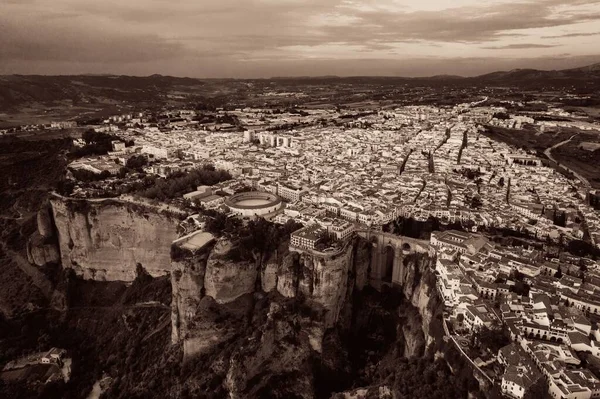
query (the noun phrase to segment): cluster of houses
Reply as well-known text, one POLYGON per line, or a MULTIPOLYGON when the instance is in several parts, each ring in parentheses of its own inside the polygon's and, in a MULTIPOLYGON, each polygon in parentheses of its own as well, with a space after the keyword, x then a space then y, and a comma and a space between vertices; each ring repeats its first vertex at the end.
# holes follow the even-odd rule
POLYGON ((496 246, 480 235, 455 231, 433 232, 430 244, 438 250, 436 269, 438 290, 445 303, 448 314, 447 322, 453 326, 457 334, 472 334, 480 329, 501 326, 512 342, 497 353, 497 362, 504 367, 500 385, 504 395, 514 398, 522 398, 540 383, 553 399, 583 399, 600 397, 600 380, 582 364, 582 357, 591 356, 600 360, 600 330, 594 328, 590 319, 600 312, 597 299, 600 292, 600 279, 593 267, 581 277, 565 274, 580 270, 573 264, 544 261, 536 251, 509 249, 496 246))

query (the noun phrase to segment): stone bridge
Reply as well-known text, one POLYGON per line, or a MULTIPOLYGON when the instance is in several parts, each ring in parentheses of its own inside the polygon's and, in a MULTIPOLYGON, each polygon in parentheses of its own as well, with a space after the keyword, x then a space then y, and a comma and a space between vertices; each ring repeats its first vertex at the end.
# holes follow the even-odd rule
POLYGON ((404 257, 410 254, 416 253, 420 253, 433 255, 435 253, 428 241, 411 238, 373 230, 358 230, 358 235, 372 243, 371 258, 370 263, 371 267, 370 276, 371 281, 380 281, 384 283, 393 283, 402 284, 402 279, 401 274, 403 266, 404 257))

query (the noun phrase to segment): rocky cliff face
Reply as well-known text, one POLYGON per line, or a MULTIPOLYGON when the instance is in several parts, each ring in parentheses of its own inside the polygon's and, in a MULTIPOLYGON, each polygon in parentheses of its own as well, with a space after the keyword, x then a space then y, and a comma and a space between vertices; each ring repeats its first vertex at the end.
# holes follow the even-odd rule
POLYGON ((189 330, 188 321, 195 317, 195 312, 198 308, 204 293, 204 279, 207 260, 210 253, 210 248, 178 259, 172 259, 171 268, 172 302, 171 300, 172 314, 172 342, 175 343, 183 339, 180 332, 189 330))
POLYGON ((38 231, 30 241, 28 253, 33 264, 48 264, 60 259, 64 268, 71 268, 84 279, 134 281, 138 262, 153 277, 170 273, 172 290, 171 309, 171 342, 182 346, 185 363, 210 358, 210 371, 230 398, 259 397, 274 390, 284 397, 327 397, 333 392, 380 383, 376 378, 381 360, 423 356, 434 341, 430 328, 435 311, 435 279, 431 270, 435 260, 426 253, 396 252, 393 266, 394 285, 378 280, 376 274, 382 270, 382 256, 373 256, 376 244, 358 236, 337 254, 290 250, 285 245, 270 254, 255 255, 253 260, 238 260, 232 243, 226 240, 211 242, 193 250, 172 241, 176 240, 176 221, 165 216, 114 201, 104 202, 68 200, 56 198, 51 200, 52 214, 39 214, 38 231))
POLYGON ((220 241, 214 248, 208 257, 204 279, 204 286, 206 295, 212 297, 217 303, 221 304, 230 303, 242 295, 255 292, 258 273, 258 266, 256 262, 232 262, 227 259, 227 255, 231 248, 231 244, 225 241, 220 241))
POLYGON ((318 323, 312 324, 307 332, 312 349, 320 351, 323 334, 326 329, 334 326, 338 320, 347 295, 348 274, 353 265, 353 246, 349 246, 339 254, 332 256, 292 252, 282 249, 267 259, 253 262, 233 262, 226 257, 231 245, 228 241, 221 241, 213 247, 173 262, 172 284, 173 288, 173 331, 172 336, 173 342, 183 341, 185 356, 190 356, 203 353, 215 343, 222 341, 236 331, 221 323, 214 323, 215 313, 224 313, 230 316, 237 312, 235 308, 245 304, 246 295, 261 293, 269 293, 286 298, 303 298, 306 302, 306 306, 318 315, 318 323))
MULTIPOLYGON (((435 292, 435 277, 432 271, 435 265, 435 258, 432 256, 424 256, 416 254, 412 254, 404 257, 400 271, 401 280, 400 285, 404 295, 417 310, 422 320, 420 323, 425 341, 425 346, 429 347, 433 342, 434 337, 430 331, 430 327, 435 310, 436 310, 432 303, 432 298, 438 293, 435 292)), ((413 325, 412 331, 415 330, 413 325)))
MULTIPOLYGON (((353 320, 353 296, 358 295, 369 282, 371 244, 362 239, 357 239, 342 251, 334 255, 291 251, 281 249, 265 259, 260 259, 255 262, 233 262, 226 256, 232 245, 224 240, 212 247, 172 263, 173 307, 172 339, 174 343, 182 341, 186 358, 210 351, 213 347, 235 335, 237 326, 231 320, 243 318, 243 312, 252 312, 251 296, 268 294, 273 298, 287 298, 299 301, 312 318, 313 323, 303 323, 312 350, 318 353, 322 352, 325 333, 333 327, 351 331, 353 320)), ((433 340, 429 333, 429 326, 433 313, 429 306, 433 288, 430 268, 434 260, 425 254, 404 256, 399 273, 402 279, 400 290, 415 310, 401 318, 403 324, 398 330, 403 337, 406 356, 421 356, 433 340)))
POLYGON ((135 279, 136 264, 140 263, 150 275, 159 276, 169 273, 171 269, 170 248, 172 242, 176 237, 176 222, 169 217, 151 212, 145 212, 142 208, 115 201, 89 201, 54 198, 51 202, 53 216, 58 235, 60 254, 63 268, 71 268, 84 279, 131 281, 135 279))
POLYGON ((29 262, 37 266, 42 267, 51 264, 56 264, 60 262, 60 256, 53 224, 49 207, 44 207, 37 212, 37 229, 29 239, 27 243, 27 255, 29 262))
MULTIPOLYGON (((63 268, 70 268, 86 279, 131 281, 135 279, 137 262, 153 277, 170 273, 172 293, 171 306, 171 343, 182 346, 184 362, 202 364, 209 379, 231 398, 260 397, 276 392, 279 397, 330 397, 330 393, 382 384, 383 380, 380 364, 392 364, 399 358, 423 356, 434 341, 430 328, 435 312, 435 279, 431 270, 435 260, 427 253, 396 252, 393 267, 394 285, 378 280, 376 275, 382 268, 381 257, 372 255, 379 249, 373 241, 358 237, 336 254, 327 254, 308 251, 291 251, 285 246, 249 261, 237 261, 230 241, 222 240, 191 250, 183 250, 183 245, 173 244, 176 234, 176 222, 165 216, 141 210, 113 201, 106 203, 52 199, 52 217, 40 215, 36 241, 32 240, 29 251, 31 259, 37 264, 51 261, 60 255, 44 248, 52 239, 57 241, 63 268)), ((191 386, 200 392, 207 388, 191 386)))

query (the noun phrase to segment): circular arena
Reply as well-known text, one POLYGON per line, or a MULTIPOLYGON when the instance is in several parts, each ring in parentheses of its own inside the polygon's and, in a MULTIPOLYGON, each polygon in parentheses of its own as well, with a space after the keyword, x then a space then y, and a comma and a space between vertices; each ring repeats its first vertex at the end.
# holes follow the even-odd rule
POLYGON ((254 191, 250 192, 244 192, 236 194, 230 197, 225 201, 225 205, 231 209, 231 211, 243 217, 252 217, 263 216, 278 211, 282 206, 282 202, 281 198, 274 194, 266 192, 261 192, 254 191))

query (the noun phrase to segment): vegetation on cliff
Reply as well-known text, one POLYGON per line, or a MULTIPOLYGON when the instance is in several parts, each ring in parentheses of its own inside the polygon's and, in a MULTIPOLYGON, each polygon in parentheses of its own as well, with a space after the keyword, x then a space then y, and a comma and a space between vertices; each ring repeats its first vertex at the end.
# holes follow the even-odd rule
MULTIPOLYGON (((345 363, 346 372, 340 375, 334 370, 326 370, 319 381, 320 397, 328 397, 333 393, 367 387, 370 392, 378 392, 378 387, 386 387, 397 397, 442 398, 450 399, 467 397, 469 392, 476 392, 479 386, 467 364, 459 364, 452 372, 443 359, 434 360, 434 351, 425 352, 423 331, 404 331, 403 327, 413 319, 420 325, 422 321, 416 310, 404 297, 401 291, 395 288, 384 288, 382 293, 368 287, 354 294, 353 305, 353 320, 346 333, 342 333, 341 348, 348 353, 345 363), (421 351, 415 354, 406 354, 407 344, 416 344, 421 343, 421 351)), ((344 370, 343 363, 335 365, 338 370, 344 370)), ((324 353, 332 349, 324 348, 324 353)), ((334 398, 343 397, 335 394, 334 398)))
POLYGON ((11 317, 49 305, 48 290, 39 288, 52 285, 36 267, 30 265, 27 259, 27 243, 29 238, 37 229, 37 212, 46 205, 49 191, 55 188, 63 180, 66 162, 62 155, 71 145, 71 139, 33 141, 9 137, 0 137, 0 222, 0 299, 0 312, 6 316, 11 317))
MULTIPOLYGON (((154 279, 140 272, 135 282, 129 287, 119 282, 103 282, 83 281, 73 275, 69 276, 68 293, 69 310, 65 313, 45 310, 7 321, 0 320, 0 364, 23 354, 48 349, 53 346, 67 349, 69 357, 73 358, 71 379, 67 384, 61 381, 49 384, 12 384, 8 382, 0 383, 0 391, 9 398, 77 398, 86 397, 95 381, 105 373, 115 377, 113 384, 123 397, 134 398, 148 397, 149 390, 140 390, 139 385, 151 385, 152 381, 140 376, 144 375, 159 365, 169 364, 173 368, 168 371, 178 370, 180 355, 177 348, 170 348, 170 282, 168 278, 154 279)), ((164 374, 165 379, 161 381, 170 386, 171 380, 164 374)), ((168 392, 166 387, 161 392, 168 392)))
POLYGON ((233 247, 229 254, 231 261, 253 261, 257 258, 261 258, 271 253, 278 248, 284 242, 289 240, 291 233, 301 228, 302 224, 290 220, 284 225, 273 223, 261 218, 254 219, 245 224, 242 223, 240 219, 228 217, 223 213, 215 211, 204 211, 209 217, 206 224, 206 230, 218 237, 227 237, 232 241, 233 247))
POLYGON ((159 178, 155 180, 153 186, 139 192, 141 196, 152 199, 156 199, 162 201, 169 199, 179 198, 187 193, 195 191, 198 186, 206 185, 211 186, 224 181, 229 180, 232 178, 229 172, 219 169, 215 169, 213 165, 208 164, 188 172, 176 172, 172 174, 167 178, 159 178))
MULTIPOLYGON (((118 136, 102 132, 97 132, 92 129, 88 129, 81 135, 86 144, 84 146, 75 148, 71 151, 70 156, 74 158, 78 158, 93 155, 105 155, 110 151, 112 151, 112 141, 122 141, 118 136)), ((131 141, 125 143, 127 147, 135 144, 131 141)))

